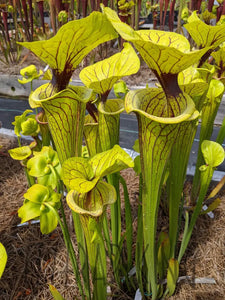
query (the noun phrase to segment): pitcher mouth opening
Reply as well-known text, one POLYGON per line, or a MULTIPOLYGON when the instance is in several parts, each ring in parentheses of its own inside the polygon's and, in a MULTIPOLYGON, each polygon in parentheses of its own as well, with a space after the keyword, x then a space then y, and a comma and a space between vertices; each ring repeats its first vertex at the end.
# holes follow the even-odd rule
POLYGON ((127 95, 125 99, 125 109, 127 113, 134 112, 151 120, 159 123, 166 124, 176 124, 185 121, 191 121, 196 119, 199 117, 199 113, 196 109, 193 101, 189 95, 184 93, 180 93, 177 97, 172 97, 169 99, 167 99, 165 94, 161 88, 150 88, 136 91, 130 91, 127 95), (168 109, 169 113, 165 114, 165 111, 163 111, 169 100, 173 101, 177 107, 172 107, 173 103, 169 103, 170 107, 168 109), (158 105, 160 105, 160 101, 165 101, 165 105, 161 105, 161 107, 157 107, 156 99, 158 100, 158 105), (157 99, 157 95, 161 98, 157 99), (164 118, 163 114, 166 116, 164 118), (164 98, 165 95, 166 101, 164 98), (171 114, 171 116, 168 115, 171 114))

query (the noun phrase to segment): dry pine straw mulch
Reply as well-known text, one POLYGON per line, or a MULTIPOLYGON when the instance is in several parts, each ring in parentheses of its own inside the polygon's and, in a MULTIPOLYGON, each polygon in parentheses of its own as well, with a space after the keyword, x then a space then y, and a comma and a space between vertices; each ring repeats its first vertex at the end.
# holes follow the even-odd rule
MULTIPOLYGON (((41 235, 38 225, 31 225, 23 227, 16 227, 20 222, 16 212, 23 202, 23 195, 27 188, 26 180, 22 168, 18 162, 12 160, 7 154, 7 150, 17 146, 15 140, 0 136, 0 143, 3 147, 0 152, 0 240, 6 248, 8 255, 8 259, 7 266, 0 282, 0 300, 17 300, 21 299, 26 300, 42 299, 47 300, 52 298, 49 291, 48 283, 53 284, 62 294, 68 300, 79 299, 75 281, 72 270, 64 244, 60 228, 59 227, 52 233, 48 235, 41 235)), ((180 267, 180 275, 188 275, 194 278, 203 277, 208 277, 216 279, 216 284, 193 284, 189 282, 178 284, 175 296, 171 297, 172 300, 194 300, 207 299, 220 300, 225 299, 225 199, 224 190, 221 193, 222 204, 215 211, 215 218, 211 219, 206 215, 200 217, 194 232, 187 252, 180 267)), ((137 201, 138 179, 132 170, 122 171, 127 181, 132 204, 133 222, 135 228, 137 218, 137 201)), ((115 299, 133 299, 121 291, 115 299)), ((112 278, 109 273, 109 283, 113 292, 118 292, 114 284, 112 278)), ((70 224, 71 232, 73 226, 70 224)))

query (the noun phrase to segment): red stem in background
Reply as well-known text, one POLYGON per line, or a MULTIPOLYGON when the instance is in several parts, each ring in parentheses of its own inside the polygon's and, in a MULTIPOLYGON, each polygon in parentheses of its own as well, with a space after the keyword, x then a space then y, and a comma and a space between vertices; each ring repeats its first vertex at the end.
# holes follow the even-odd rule
POLYGON ((103 0, 102 2, 105 7, 109 6, 108 5, 108 0, 103 0))
POLYGON ((163 23, 163 12, 164 0, 159 0, 160 12, 160 29, 162 29, 163 25, 162 27, 163 23))
MULTIPOLYGON (((28 35, 29 33, 29 21, 28 16, 27 5, 26 0, 21 0, 24 13, 26 24, 26 26, 28 30, 28 35)), ((29 37, 29 42, 30 40, 30 35, 29 37)))
POLYGON ((37 3, 40 15, 42 28, 43 28, 43 33, 45 33, 45 29, 44 18, 44 1, 38 1, 37 3))
POLYGON ((165 0, 164 12, 163 21, 163 29, 165 25, 166 15, 167 11, 170 0, 165 0))
POLYGON ((6 39, 10 46, 10 40, 8 28, 7 18, 8 16, 8 12, 4 11, 2 13, 4 27, 6 36, 6 39))
POLYGON ((60 0, 55 0, 54 3, 55 1, 55 5, 57 13, 58 14, 62 9, 63 11, 62 1, 60 0))
POLYGON ((67 2, 68 3, 64 3, 63 6, 63 10, 65 10, 68 14, 69 10, 69 3, 67 2))
POLYGON ((223 10, 223 6, 221 5, 220 4, 218 8, 217 6, 217 17, 216 22, 218 22, 221 16, 223 10))
POLYGON ((29 17, 30 21, 31 33, 31 42, 33 39, 33 31, 34 33, 33 26, 33 13, 32 0, 28 0, 29 8, 29 17))
POLYGON ((224 0, 223 5, 223 7, 221 15, 225 15, 225 0, 224 0))
POLYGON ((200 11, 202 0, 198 0, 197 3, 197 8, 196 6, 197 11, 200 11))
POLYGON ((195 1, 197 0, 192 0, 191 3, 191 9, 192 11, 196 10, 199 11, 199 8, 200 10, 202 0, 199 0, 195 1))
POLYGON ((92 11, 96 10, 95 9, 95 0, 90 0, 91 10, 92 11))
POLYGON ((208 11, 211 12, 212 12, 213 4, 214 4, 214 0, 208 0, 208 11))
POLYGON ((158 12, 154 10, 152 14, 153 14, 153 29, 156 29, 157 28, 157 24, 158 12))
POLYGON ((86 17, 87 15, 87 9, 88 1, 87 0, 83 0, 82 3, 82 9, 83 17, 86 17))
POLYGON ((139 24, 140 15, 141 9, 142 0, 137 0, 138 2, 138 11, 137 20, 137 24, 139 24))
POLYGON ((99 11, 100 9, 100 2, 102 1, 98 0, 96 2, 96 11, 99 11))
POLYGON ((172 0, 172 2, 170 4, 169 20, 169 30, 172 31, 173 31, 174 23, 174 11, 176 0, 172 0))
POLYGON ((21 20, 22 27, 25 33, 27 39, 29 42, 29 34, 28 29, 25 25, 24 23, 22 11, 21 7, 20 0, 16 0, 15 2, 18 10, 19 12, 19 13, 21 20))

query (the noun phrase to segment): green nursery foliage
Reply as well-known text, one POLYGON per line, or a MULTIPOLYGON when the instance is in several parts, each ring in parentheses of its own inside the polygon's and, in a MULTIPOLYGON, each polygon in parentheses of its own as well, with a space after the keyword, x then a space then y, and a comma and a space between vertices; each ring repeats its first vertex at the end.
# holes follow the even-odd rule
POLYGON ((51 232, 57 227, 58 221, 53 212, 48 208, 47 204, 57 209, 60 207, 61 194, 56 193, 52 188, 48 187, 39 184, 35 184, 31 187, 30 187, 24 195, 25 200, 23 205, 18 211, 18 215, 21 219, 21 223, 23 223, 36 218, 40 218, 40 229, 43 234, 47 234, 51 232))
POLYGON ((39 126, 36 120, 35 119, 35 115, 30 113, 33 113, 33 111, 28 109, 29 110, 25 110, 23 114, 21 116, 17 116, 16 115, 15 120, 12 124, 15 126, 14 129, 15 134, 19 137, 21 137, 21 133, 23 135, 27 135, 36 136, 39 132, 39 126))
POLYGON ((32 152, 32 151, 29 146, 22 146, 24 147, 20 147, 12 149, 11 149, 8 151, 11 157, 15 160, 24 160, 29 157, 31 156, 32 152))
POLYGON ((35 65, 29 65, 29 66, 24 68, 20 70, 20 74, 22 75, 22 80, 18 79, 18 82, 22 84, 25 84, 31 82, 35 79, 37 79, 44 73, 40 70, 38 74, 37 69, 35 65))
POLYGON ((54 189, 57 187, 58 183, 61 178, 61 164, 60 164, 57 152, 55 151, 50 147, 48 147, 44 146, 40 152, 33 152, 33 157, 28 160, 27 165, 28 172, 30 176, 37 177, 37 179, 38 183, 43 185, 52 187, 54 189))
POLYGON ((207 166, 208 167, 215 168, 221 164, 224 160, 225 155, 223 147, 217 143, 212 141, 206 140, 202 142, 201 148, 205 162, 207 166))

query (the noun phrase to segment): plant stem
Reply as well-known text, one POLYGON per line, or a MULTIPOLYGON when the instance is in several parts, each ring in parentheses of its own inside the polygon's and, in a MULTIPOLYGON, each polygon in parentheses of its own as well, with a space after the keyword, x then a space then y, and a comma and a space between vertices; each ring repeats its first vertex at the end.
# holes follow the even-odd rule
POLYGON ((184 7, 185 3, 185 0, 180 0, 179 3, 179 7, 178 18, 177 29, 177 33, 182 33, 181 20, 182 11, 184 7))
POLYGON ((101 225, 97 219, 97 221, 86 215, 81 215, 80 217, 85 236, 87 246, 88 258, 91 270, 92 276, 93 285, 94 287, 92 300, 104 300, 107 298, 106 279, 106 258, 105 247, 101 232, 101 225), (96 225, 90 227, 90 221, 96 225))
POLYGON ((107 176, 107 180, 109 184, 113 185, 116 190, 117 196, 117 201, 113 204, 111 206, 111 223, 112 243, 112 247, 113 267, 115 279, 118 284, 120 284, 119 273, 119 269, 116 262, 118 261, 117 256, 120 255, 119 250, 119 246, 121 235, 121 214, 120 201, 119 194, 120 196, 119 189, 119 183, 117 174, 112 174, 107 176))
POLYGON ((144 292, 142 276, 143 255, 143 227, 142 208, 142 176, 140 173, 139 180, 139 196, 138 215, 137 231, 136 250, 135 256, 136 270, 136 274, 139 288, 143 298, 144 296, 144 292))
POLYGON ((84 286, 85 294, 87 295, 87 299, 91 299, 90 285, 89 282, 89 271, 88 262, 86 245, 82 227, 81 224, 79 215, 73 211, 72 212, 73 220, 74 224, 74 228, 78 245, 80 262, 82 267, 82 274, 84 282, 84 286))
POLYGON ((201 211, 203 202, 205 198, 208 188, 209 185, 211 181, 213 173, 213 168, 209 166, 208 166, 206 170, 205 171, 201 173, 201 186, 199 194, 199 197, 193 213, 191 219, 189 227, 185 229, 183 237, 179 254, 178 259, 179 264, 184 254, 189 242, 195 225, 198 217, 201 211))
POLYGON ((107 247, 108 255, 111 261, 112 264, 112 253, 111 244, 110 240, 109 227, 106 215, 104 215, 103 220, 103 231, 105 239, 105 240, 107 247))
POLYGON ((63 224, 57 211, 52 206, 47 203, 46 204, 46 205, 55 215, 56 216, 61 228, 63 235, 65 244, 67 248, 71 261, 74 273, 75 274, 79 290, 82 296, 82 299, 84 300, 85 298, 81 281, 79 270, 75 254, 68 229, 68 227, 63 224))
POLYGON ((131 207, 129 197, 128 191, 127 187, 126 182, 122 176, 119 176, 120 183, 122 184, 124 192, 125 210, 125 217, 126 231, 126 235, 127 253, 127 266, 128 272, 132 267, 132 250, 133 238, 132 217, 131 207))

